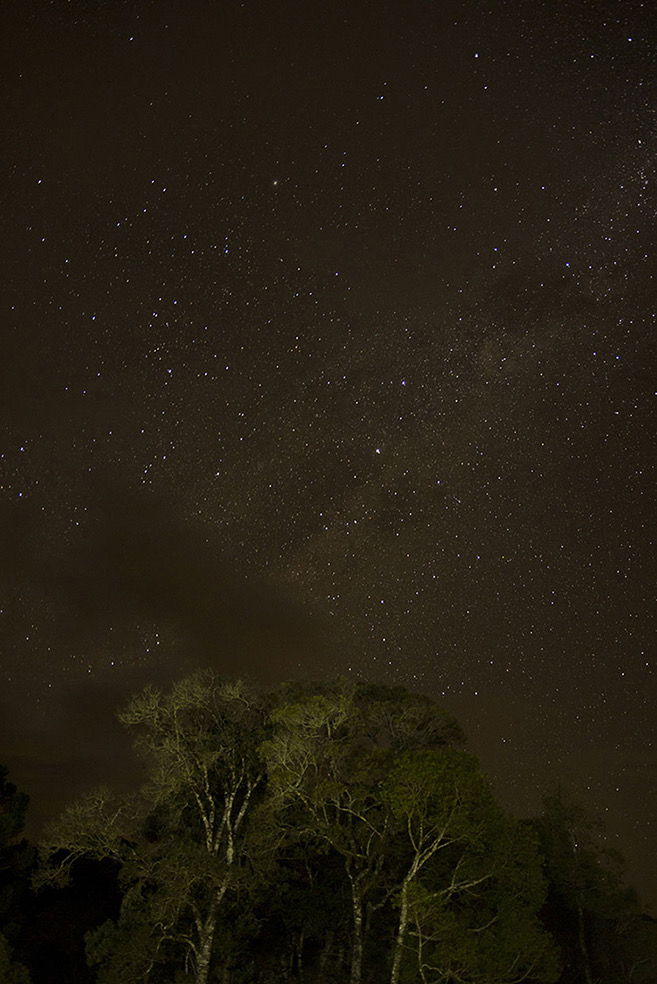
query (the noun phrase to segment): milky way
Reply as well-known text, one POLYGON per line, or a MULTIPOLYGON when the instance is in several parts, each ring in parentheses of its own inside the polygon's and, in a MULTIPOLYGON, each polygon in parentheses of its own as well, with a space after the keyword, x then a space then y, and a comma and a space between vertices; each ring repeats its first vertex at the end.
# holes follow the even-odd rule
POLYGON ((4 72, 9 151, 3 190, 4 352, 1 360, 4 758, 34 797, 55 804, 102 773, 110 745, 112 707, 148 678, 166 681, 203 662, 269 679, 356 674, 431 692, 458 715, 505 802, 526 815, 561 781, 606 821, 609 841, 629 855, 634 879, 654 898, 656 876, 646 861, 654 835, 655 567, 654 553, 655 423, 655 39, 649 11, 632 3, 340 4, 159 2, 86 4, 27 0, 6 13, 4 72))

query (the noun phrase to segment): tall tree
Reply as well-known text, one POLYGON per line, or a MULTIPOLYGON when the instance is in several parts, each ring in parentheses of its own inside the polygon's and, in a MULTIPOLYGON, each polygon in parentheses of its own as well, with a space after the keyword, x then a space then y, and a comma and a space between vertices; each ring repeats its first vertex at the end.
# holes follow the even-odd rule
POLYGON ((624 861, 617 851, 602 848, 603 827, 585 809, 559 791, 544 798, 543 814, 534 824, 539 834, 549 885, 549 895, 544 918, 562 948, 565 962, 563 983, 583 981, 587 984, 616 984, 621 981, 654 979, 654 968, 657 964, 657 938, 653 921, 642 913, 636 895, 624 885, 624 861))
POLYGON ((64 875, 79 857, 112 858, 120 863, 126 892, 118 925, 104 925, 91 942, 90 953, 101 965, 102 981, 147 981, 157 966, 181 958, 197 984, 208 981, 219 915, 244 876, 248 821, 263 774, 256 750, 263 737, 264 716, 261 698, 243 683, 222 681, 208 671, 181 681, 168 695, 149 687, 132 699, 119 715, 123 724, 136 734, 135 745, 147 763, 148 779, 140 801, 114 801, 106 791, 99 790, 70 807, 49 831, 43 847, 51 878, 64 875))
POLYGON ((29 796, 19 790, 14 783, 8 780, 9 769, 0 764, 0 848, 4 848, 15 840, 23 830, 29 800, 29 796))
POLYGON ((4 981, 3 972, 9 980, 22 980, 27 971, 10 957, 11 947, 16 946, 27 905, 30 879, 35 860, 35 850, 21 837, 30 798, 8 779, 9 770, 0 764, 0 935, 1 956, 0 966, 12 969, 0 970, 0 981, 4 981))
POLYGON ((586 913, 587 901, 592 902, 597 882, 594 857, 596 853, 592 845, 593 822, 579 805, 566 800, 559 789, 555 795, 544 798, 544 811, 540 826, 548 874, 551 886, 574 911, 581 973, 586 984, 593 984, 586 913))
POLYGON ((553 982, 557 976, 556 957, 546 933, 538 925, 538 912, 546 894, 536 844, 527 830, 504 816, 493 797, 476 758, 459 749, 445 748, 408 752, 398 759, 383 786, 383 796, 406 842, 407 860, 397 897, 399 915, 393 951, 391 984, 400 982, 403 964, 413 952, 417 969, 423 984, 451 981, 493 984, 510 984, 528 978, 553 982))
POLYGON ((361 982, 366 923, 366 905, 382 887, 387 845, 390 834, 390 814, 381 798, 380 787, 395 757, 407 749, 442 746, 451 741, 462 742, 463 735, 455 721, 427 698, 402 690, 343 680, 324 688, 291 689, 284 704, 272 713, 272 735, 263 746, 272 792, 289 814, 294 835, 324 841, 341 857, 351 893, 352 927, 351 984, 361 982))

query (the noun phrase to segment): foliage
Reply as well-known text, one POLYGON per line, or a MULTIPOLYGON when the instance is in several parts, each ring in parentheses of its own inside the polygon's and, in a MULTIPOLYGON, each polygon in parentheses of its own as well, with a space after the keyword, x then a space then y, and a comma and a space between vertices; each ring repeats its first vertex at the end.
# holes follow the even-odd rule
POLYGON ((27 974, 18 962, 10 963, 9 946, 16 947, 29 897, 30 878, 35 864, 35 851, 25 840, 20 838, 24 825, 29 799, 28 795, 18 790, 17 786, 8 780, 8 769, 0 764, 0 936, 2 951, 0 958, 0 981, 24 980, 21 974, 27 974))
POLYGON ((657 923, 642 913, 635 895, 624 886, 624 861, 617 851, 601 848, 598 839, 602 832, 602 825, 593 820, 580 805, 567 799, 560 790, 545 798, 543 814, 534 824, 539 837, 550 888, 547 903, 542 913, 544 922, 561 947, 564 965, 561 981, 565 984, 619 984, 623 982, 654 984, 657 979, 657 923))
POLYGON ((0 764, 0 848, 4 848, 16 839, 23 829, 30 796, 18 790, 15 784, 7 780, 8 769, 0 764))
POLYGON ((409 975, 414 964, 424 984, 453 981, 507 984, 528 978, 553 982, 557 976, 556 955, 545 932, 538 925, 537 915, 546 894, 535 839, 515 821, 505 816, 496 803, 477 760, 462 750, 446 748, 407 753, 398 760, 385 783, 383 796, 407 838, 407 867, 398 892, 399 917, 392 972, 393 983, 401 978, 403 965, 409 975))
POLYGON ((390 834, 390 814, 380 796, 381 784, 395 758, 409 748, 439 747, 450 741, 463 741, 463 736, 456 722, 427 698, 396 689, 342 680, 324 687, 297 688, 286 695, 288 699, 271 714, 272 733, 261 749, 267 765, 271 795, 279 803, 279 818, 299 837, 323 842, 341 857, 350 887, 353 922, 351 972, 352 984, 359 983, 367 933, 366 906, 382 907, 387 899, 384 876, 390 834))
POLYGON ((23 829, 29 798, 26 794, 19 791, 14 783, 7 781, 8 769, 0 764, 0 931, 11 937, 13 932, 12 921, 25 896, 34 862, 34 852, 25 841, 18 839, 23 829))
POLYGON ((322 839, 341 856, 350 886, 353 916, 351 982, 359 982, 367 941, 366 912, 382 908, 390 920, 391 900, 396 897, 400 915, 393 935, 391 981, 399 980, 411 930, 422 979, 428 979, 430 963, 454 967, 474 980, 514 980, 540 962, 542 979, 555 980, 555 962, 546 936, 536 926, 536 914, 545 892, 535 845, 525 839, 523 865, 514 869, 508 856, 509 835, 475 758, 452 746, 463 741, 456 723, 426 699, 397 690, 341 683, 331 691, 302 693, 273 713, 273 734, 264 747, 272 790, 286 808, 296 835, 322 839), (475 910, 487 909, 488 958, 481 957, 484 926, 473 923, 475 910), (501 886, 505 877, 517 902, 505 905, 501 886), (439 882, 436 854, 447 850, 439 882), (516 975, 504 977, 510 966, 516 975))
POLYGON ((4 936, 0 933, 0 984, 30 984, 30 976, 26 968, 21 964, 13 960, 10 946, 4 936))
POLYGON ((594 847, 575 808, 552 804, 534 826, 509 818, 497 804, 477 759, 466 751, 459 725, 428 698, 402 690, 343 680, 314 684, 290 683, 269 694, 203 672, 176 684, 167 694, 148 687, 119 713, 147 767, 147 782, 139 796, 120 799, 102 787, 71 805, 48 831, 42 846, 41 883, 61 886, 86 863, 109 860, 118 869, 122 895, 121 912, 89 933, 86 952, 100 984, 168 984, 183 982, 350 984, 516 984, 521 981, 569 984, 654 984, 655 928, 623 889, 611 860, 594 847), (565 961, 560 978, 556 952, 545 927, 557 935, 565 961))
POLYGON ((82 857, 108 857, 120 862, 126 894, 117 926, 104 926, 90 939, 90 959, 102 963, 101 979, 131 981, 157 980, 160 966, 178 966, 202 984, 208 977, 220 910, 239 888, 246 862, 247 817, 263 775, 256 751, 264 718, 258 697, 245 684, 223 681, 206 672, 177 683, 168 696, 150 687, 132 699, 119 715, 123 724, 136 733, 135 746, 148 762, 148 779, 140 801, 114 801, 105 789, 98 790, 70 807, 48 833, 44 845, 44 878, 54 881, 65 879, 76 860, 82 857))

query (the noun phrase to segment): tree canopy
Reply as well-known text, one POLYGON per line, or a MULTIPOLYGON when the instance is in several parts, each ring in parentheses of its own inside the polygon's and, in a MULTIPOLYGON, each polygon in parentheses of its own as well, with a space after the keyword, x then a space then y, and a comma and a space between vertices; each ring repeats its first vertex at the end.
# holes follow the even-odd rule
POLYGON ((149 687, 131 700, 118 717, 135 735, 135 747, 147 763, 148 780, 139 798, 118 801, 104 788, 71 805, 44 838, 45 855, 55 862, 52 878, 63 877, 80 857, 110 858, 120 863, 125 894, 118 926, 103 926, 88 948, 92 959, 101 963, 101 980, 126 982, 157 979, 158 969, 176 961, 200 984, 208 980, 219 915, 242 878, 247 839, 248 815, 264 773, 257 752, 264 720, 262 700, 246 684, 220 680, 208 672, 180 681, 168 695, 149 687))
POLYGON ((268 692, 205 672, 176 683, 168 693, 148 687, 118 713, 145 764, 148 778, 139 796, 118 799, 105 789, 97 789, 70 806, 49 830, 42 848, 44 881, 64 881, 81 859, 109 859, 119 867, 123 899, 119 918, 102 924, 89 938, 86 950, 102 984, 221 979, 227 982, 298 980, 367 984, 372 981, 481 984, 514 984, 522 980, 557 981, 557 954, 538 917, 547 893, 535 834, 501 810, 456 721, 427 697, 403 690, 347 680, 287 685, 268 692))

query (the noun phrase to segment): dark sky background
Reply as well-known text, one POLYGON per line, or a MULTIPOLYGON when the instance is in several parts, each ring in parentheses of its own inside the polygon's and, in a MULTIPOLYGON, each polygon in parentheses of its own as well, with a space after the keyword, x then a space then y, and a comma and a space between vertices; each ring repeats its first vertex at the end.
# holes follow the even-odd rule
POLYGON ((507 807, 529 816, 558 782, 606 821, 606 843, 623 851, 645 901, 657 902, 655 563, 657 232, 657 26, 653 4, 617 0, 332 0, 3 0, 2 9, 2 179, 0 424, 0 759, 33 798, 31 828, 98 780, 129 782, 127 747, 113 716, 115 707, 150 679, 163 685, 202 664, 267 680, 356 674, 430 693, 457 715, 507 807))

